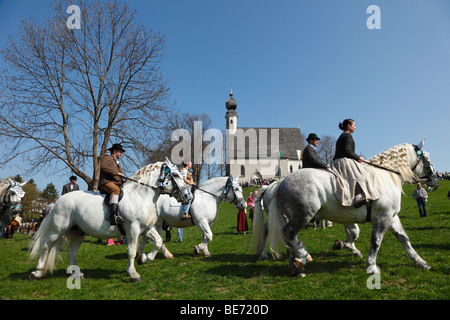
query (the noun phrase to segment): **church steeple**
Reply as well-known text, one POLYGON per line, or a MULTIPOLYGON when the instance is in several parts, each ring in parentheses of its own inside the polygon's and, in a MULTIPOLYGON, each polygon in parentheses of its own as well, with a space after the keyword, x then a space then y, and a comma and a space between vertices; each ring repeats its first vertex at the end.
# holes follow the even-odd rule
POLYGON ((237 103, 235 99, 233 97, 233 93, 231 89, 229 94, 230 98, 227 100, 225 105, 226 105, 227 110, 235 110, 237 107, 237 103))
POLYGON ((227 121, 226 124, 227 134, 235 134, 237 129, 237 118, 238 118, 236 110, 237 106, 237 103, 233 96, 232 90, 230 90, 230 95, 229 93, 230 98, 226 101, 225 105, 227 110, 225 117, 227 121))

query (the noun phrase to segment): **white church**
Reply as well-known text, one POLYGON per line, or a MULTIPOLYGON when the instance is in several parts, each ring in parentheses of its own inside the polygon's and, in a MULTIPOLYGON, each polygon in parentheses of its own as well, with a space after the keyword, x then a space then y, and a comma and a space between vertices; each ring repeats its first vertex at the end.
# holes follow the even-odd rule
POLYGON ((250 181, 256 179, 261 179, 281 178, 301 168, 301 151, 306 145, 299 128, 245 127, 238 127, 237 103, 233 96, 232 90, 230 92, 230 97, 225 104, 227 110, 225 115, 226 121, 226 147, 225 151, 226 165, 226 175, 240 176, 240 181, 250 181))

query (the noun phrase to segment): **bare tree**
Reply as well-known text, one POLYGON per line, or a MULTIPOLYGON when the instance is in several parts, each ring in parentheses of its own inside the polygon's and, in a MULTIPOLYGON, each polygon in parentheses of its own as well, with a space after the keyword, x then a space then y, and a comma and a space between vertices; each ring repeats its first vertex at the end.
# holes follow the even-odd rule
POLYGON ((71 29, 66 25, 69 15, 65 12, 71 3, 67 1, 56 1, 52 6, 54 14, 42 25, 30 18, 22 20, 16 34, 10 35, 6 47, 0 50, 0 55, 9 67, 0 73, 0 143, 5 150, 0 159, 1 166, 20 156, 29 163, 29 174, 44 168, 59 167, 62 162, 66 169, 73 172, 87 182, 90 190, 98 185, 100 159, 112 143, 122 143, 127 149, 124 166, 140 165, 151 148, 151 143, 156 129, 162 127, 161 118, 170 108, 168 87, 159 70, 161 60, 165 53, 164 37, 154 32, 135 19, 135 11, 129 9, 127 5, 114 2, 96 1, 79 1, 80 15, 80 29, 71 29))
MULTIPOLYGON (((190 150, 189 154, 176 154, 177 158, 182 158, 184 162, 192 161, 193 165, 193 179, 195 183, 200 183, 202 177, 210 178, 217 175, 220 170, 219 164, 206 164, 203 159, 194 159, 194 154, 197 150, 197 157, 202 156, 207 144, 203 139, 204 133, 208 130, 211 125, 211 118, 206 114, 193 114, 176 112, 169 115, 165 120, 166 124, 164 130, 160 131, 159 141, 156 145, 154 149, 149 152, 148 159, 150 162, 159 161, 167 157, 172 160, 175 164, 181 164, 176 161, 172 157, 174 151, 174 147, 180 143, 180 140, 176 141, 172 141, 172 133, 178 129, 183 129, 187 131, 190 138, 190 150)), ((183 152, 188 151, 183 149, 183 152)))
POLYGON ((333 162, 333 158, 335 154, 335 152, 336 138, 332 136, 328 135, 325 135, 320 138, 320 141, 317 147, 317 152, 321 159, 326 163, 331 165, 333 162))

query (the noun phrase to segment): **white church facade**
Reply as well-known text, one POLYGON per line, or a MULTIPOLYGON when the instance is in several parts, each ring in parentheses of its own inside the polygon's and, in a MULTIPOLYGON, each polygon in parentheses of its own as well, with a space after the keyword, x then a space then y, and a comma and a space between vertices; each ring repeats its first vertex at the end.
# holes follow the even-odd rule
POLYGON ((225 104, 227 110, 225 115, 226 121, 226 147, 225 151, 226 165, 226 175, 240 176, 240 181, 247 181, 277 178, 281 178, 292 172, 301 168, 301 150, 305 148, 305 143, 299 128, 248 127, 238 127, 237 103, 231 90, 230 97, 225 104))

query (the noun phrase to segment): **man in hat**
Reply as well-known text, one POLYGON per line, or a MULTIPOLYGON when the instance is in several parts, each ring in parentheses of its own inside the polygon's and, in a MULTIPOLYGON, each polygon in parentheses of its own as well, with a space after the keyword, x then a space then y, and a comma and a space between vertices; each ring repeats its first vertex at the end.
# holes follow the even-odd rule
POLYGON ((69 183, 64 185, 63 187, 62 194, 63 195, 72 191, 76 191, 79 190, 79 186, 76 184, 77 178, 76 176, 72 176, 68 179, 70 179, 70 182, 69 183))
POLYGON ((125 220, 120 216, 118 208, 119 197, 121 191, 120 187, 123 182, 123 173, 119 161, 122 155, 125 151, 120 144, 113 144, 113 146, 107 150, 112 153, 110 155, 106 155, 102 158, 100 168, 100 174, 99 189, 109 194, 110 194, 110 225, 122 224, 125 220))
POLYGON ((327 164, 323 163, 319 156, 317 154, 315 149, 320 139, 315 133, 310 133, 306 140, 308 144, 305 148, 302 153, 302 160, 303 168, 316 168, 327 169, 327 164))

